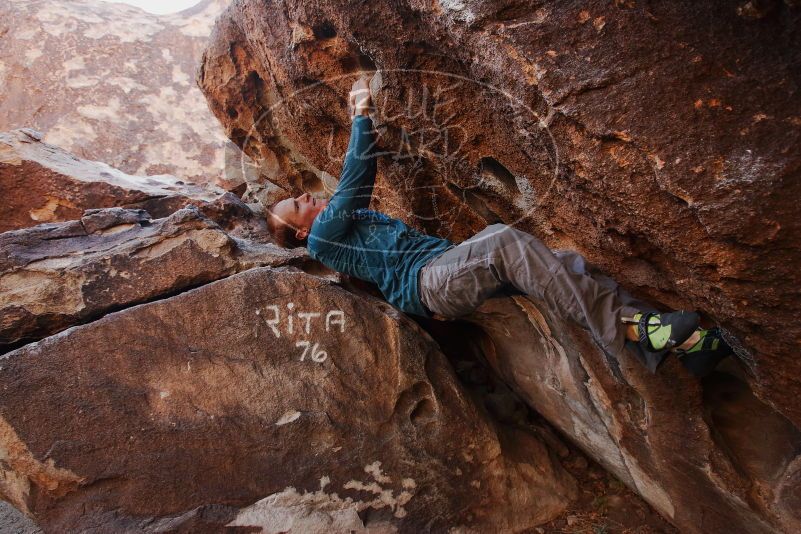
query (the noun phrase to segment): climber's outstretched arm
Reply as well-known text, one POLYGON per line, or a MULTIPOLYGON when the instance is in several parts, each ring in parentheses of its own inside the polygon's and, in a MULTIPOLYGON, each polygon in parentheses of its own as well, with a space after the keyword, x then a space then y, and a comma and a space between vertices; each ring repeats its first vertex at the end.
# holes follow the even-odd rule
MULTIPOLYGON (((328 205, 316 218, 310 232, 309 239, 319 241, 316 245, 337 242, 350 230, 352 212, 357 209, 369 207, 375 179, 377 165, 374 153, 375 138, 372 120, 365 111, 357 106, 351 129, 351 135, 339 183, 328 205)), ((351 93, 351 100, 355 92, 360 80, 351 93)))

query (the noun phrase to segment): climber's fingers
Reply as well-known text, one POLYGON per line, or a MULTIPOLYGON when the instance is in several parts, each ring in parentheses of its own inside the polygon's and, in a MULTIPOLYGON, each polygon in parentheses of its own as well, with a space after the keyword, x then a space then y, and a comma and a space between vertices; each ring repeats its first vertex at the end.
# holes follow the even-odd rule
POLYGON ((349 107, 351 117, 370 107, 371 105, 371 97, 367 77, 362 75, 353 85, 349 94, 349 107))
POLYGON ((363 90, 369 90, 369 80, 366 75, 362 75, 359 79, 354 82, 351 89, 351 93, 356 92, 363 90))

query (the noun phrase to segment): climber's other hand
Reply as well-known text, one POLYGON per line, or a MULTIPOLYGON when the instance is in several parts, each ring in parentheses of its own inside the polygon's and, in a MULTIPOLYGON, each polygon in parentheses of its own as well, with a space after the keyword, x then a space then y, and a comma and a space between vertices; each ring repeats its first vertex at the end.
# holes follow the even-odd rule
POLYGON ((368 116, 372 108, 372 101, 370 93, 368 79, 366 76, 361 76, 353 85, 349 94, 349 106, 351 119, 358 115, 368 116))

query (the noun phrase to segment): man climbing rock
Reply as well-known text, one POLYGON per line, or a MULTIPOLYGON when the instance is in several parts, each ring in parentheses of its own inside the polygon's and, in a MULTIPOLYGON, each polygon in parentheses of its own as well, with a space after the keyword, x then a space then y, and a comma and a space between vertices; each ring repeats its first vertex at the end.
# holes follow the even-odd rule
POLYGON ((611 355, 618 355, 628 344, 651 371, 655 371, 668 352, 675 351, 690 371, 699 376, 707 374, 731 351, 718 330, 699 328, 699 314, 681 311, 660 313, 645 303, 636 301, 608 277, 589 273, 582 257, 574 252, 552 251, 534 236, 504 224, 493 224, 458 245, 444 239, 424 234, 395 219, 369 209, 376 172, 373 125, 370 116, 372 102, 366 77, 355 82, 349 96, 352 123, 351 136, 338 186, 330 201, 318 200, 307 193, 275 203, 268 208, 268 223, 272 233, 283 246, 307 246, 310 256, 334 270, 376 284, 388 302, 407 313, 427 317, 457 318, 469 314, 486 299, 509 288, 537 298, 590 331, 598 344, 611 355))

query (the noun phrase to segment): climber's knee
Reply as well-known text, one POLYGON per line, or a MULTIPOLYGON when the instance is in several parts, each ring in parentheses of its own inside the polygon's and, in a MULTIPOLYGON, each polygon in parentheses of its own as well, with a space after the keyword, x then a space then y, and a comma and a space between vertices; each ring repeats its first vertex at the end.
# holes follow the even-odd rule
POLYGON ((507 243, 524 241, 522 242, 538 241, 536 237, 525 231, 503 223, 497 223, 487 227, 486 231, 488 231, 493 238, 500 242, 507 243))
POLYGON ((510 226, 503 223, 496 223, 486 227, 481 233, 486 240, 491 244, 491 248, 496 250, 506 245, 511 242, 515 241, 520 238, 516 234, 517 230, 510 226))
POLYGON ((502 238, 507 238, 512 235, 519 231, 513 227, 503 223, 496 223, 487 227, 487 231, 491 232, 491 236, 502 238))

